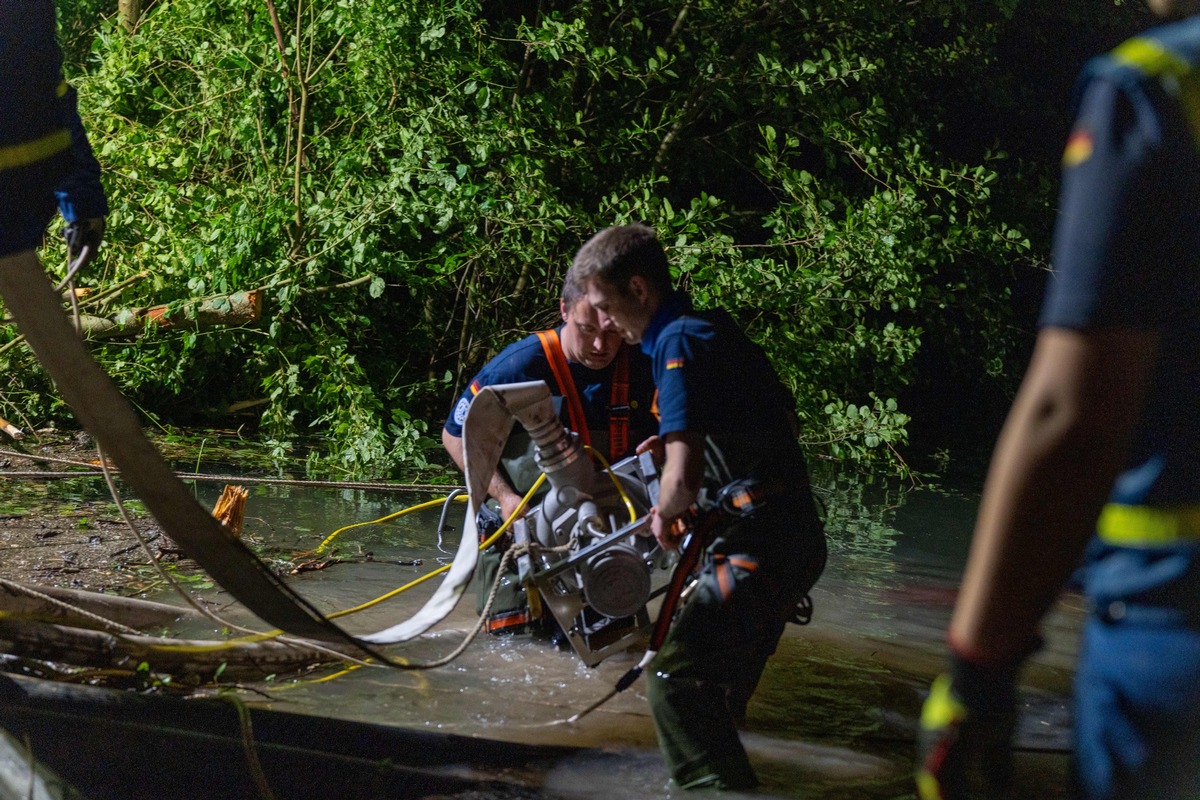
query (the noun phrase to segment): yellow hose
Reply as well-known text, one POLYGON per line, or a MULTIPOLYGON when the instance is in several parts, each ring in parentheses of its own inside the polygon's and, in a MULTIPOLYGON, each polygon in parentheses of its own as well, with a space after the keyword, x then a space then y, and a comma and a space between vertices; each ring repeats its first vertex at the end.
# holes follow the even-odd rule
POLYGON ((609 463, 602 453, 589 445, 585 445, 585 449, 595 458, 600 461, 605 471, 609 476, 617 490, 630 516, 630 522, 637 521, 637 516, 631 500, 620 481, 612 469, 609 463))
MULTIPOLYGON (((223 642, 206 645, 154 645, 152 649, 165 652, 200 653, 230 649, 246 644, 259 642, 275 638, 284 633, 281 629, 249 636, 240 637, 223 642)), ((449 570, 451 565, 443 566, 381 596, 360 605, 329 614, 327 619, 333 619, 352 614, 370 608, 449 570)), ((543 473, 526 494, 511 516, 503 522, 499 529, 479 545, 480 550, 487 548, 500 538, 518 517, 545 480, 543 473)), ((447 500, 448 496, 420 504, 370 522, 357 523, 340 528, 329 536, 317 547, 318 553, 340 533, 355 527, 387 521, 411 512, 422 510, 439 505, 447 500)))
MULTIPOLYGON (((443 504, 449 496, 432 500, 399 511, 375 520, 356 523, 345 526, 336 530, 324 539, 314 551, 321 554, 335 538, 345 531, 358 527, 382 523, 405 515, 414 512, 423 510, 443 504)), ((468 498, 465 494, 454 498, 456 501, 460 499, 465 502, 468 498)))

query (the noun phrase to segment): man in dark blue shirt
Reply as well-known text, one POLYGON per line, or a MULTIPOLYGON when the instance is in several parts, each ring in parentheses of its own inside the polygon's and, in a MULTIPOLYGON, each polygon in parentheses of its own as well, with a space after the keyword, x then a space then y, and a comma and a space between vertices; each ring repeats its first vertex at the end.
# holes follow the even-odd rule
POLYGON ((56 201, 68 225, 65 231, 72 258, 85 257, 79 266, 95 258, 103 232, 103 217, 108 213, 107 202, 99 180, 100 168, 93 154, 78 115, 75 91, 63 81, 61 52, 55 39, 55 12, 51 0, 0 0, 0 105, 5 111, 0 117, 0 257, 33 250, 40 245, 56 201))
POLYGON ((606 228, 587 241, 575 257, 567 279, 585 290, 602 323, 651 356, 660 419, 658 440, 646 443, 663 465, 659 500, 652 512, 651 529, 664 549, 678 549, 683 533, 677 523, 694 504, 718 504, 727 512, 708 549, 699 579, 648 671, 648 692, 660 746, 674 781, 683 788, 745 789, 758 783, 736 731, 767 660, 797 608, 824 568, 827 549, 797 438, 793 399, 779 380, 762 349, 748 339, 724 311, 694 311, 687 295, 673 290, 666 256, 653 230, 640 224, 606 228), (750 505, 732 509, 720 500, 735 489, 750 505))
MULTIPOLYGON (((583 293, 566 284, 559 304, 563 324, 557 328, 531 335, 505 348, 475 376, 447 419, 442 432, 442 442, 456 465, 465 470, 461 429, 473 397, 488 386, 539 380, 547 382, 564 425, 581 437, 582 441, 611 464, 632 453, 635 446, 654 433, 656 424, 652 414, 653 390, 649 361, 638 349, 627 347, 615 333, 602 330, 599 320, 583 293)), ((489 495, 499 504, 499 518, 486 506, 479 520, 480 535, 486 535, 514 513, 540 473, 529 436, 518 427, 510 436, 489 486, 489 495)), ((523 632, 535 621, 518 580, 515 563, 499 586, 484 629, 495 634, 523 632)), ((493 584, 506 541, 482 553, 476 572, 477 611, 481 611, 493 584)))
MULTIPOLYGON (((635 348, 625 347, 616 333, 602 330, 597 315, 584 296, 565 285, 560 303, 561 327, 531 335, 506 347, 485 365, 464 391, 445 423, 442 435, 443 444, 460 469, 464 468, 462 450, 462 427, 470 402, 486 386, 540 380, 547 382, 564 424, 585 439, 584 443, 597 449, 604 458, 614 462, 632 453, 635 446, 657 430, 651 411, 653 388, 648 359, 635 348)), ((530 456, 527 464, 516 463, 524 458, 523 441, 506 448, 505 462, 511 471, 498 471, 489 488, 491 496, 498 502, 504 519, 512 513, 537 474, 530 456)), ((515 437, 527 441, 518 430, 515 437)))
MULTIPOLYGON (((1066 146, 1051 277, 1032 360, 992 457, 962 588, 949 629, 951 669, 934 683, 923 713, 918 788, 924 800, 961 798, 995 790, 1007 781, 1018 674, 1025 658, 1038 647, 1038 624, 1077 565, 1089 607, 1075 681, 1075 756, 1079 795, 1090 800, 1192 800, 1200 796, 1200 418, 1200 55, 1200 16, 1192 16, 1137 36, 1087 65, 1080 80, 1076 121, 1066 146)), ((1150 0, 1159 14, 1199 14, 1200 1, 1150 0)))

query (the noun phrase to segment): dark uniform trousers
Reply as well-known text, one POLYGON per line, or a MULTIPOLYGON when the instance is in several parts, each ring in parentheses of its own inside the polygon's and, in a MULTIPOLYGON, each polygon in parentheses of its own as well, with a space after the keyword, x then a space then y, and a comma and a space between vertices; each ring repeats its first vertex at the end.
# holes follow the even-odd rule
POLYGON ((648 696, 661 748, 674 781, 683 788, 746 789, 758 784, 738 735, 738 725, 744 721, 746 706, 799 601, 808 593, 825 567, 827 549, 822 526, 815 514, 798 515, 795 508, 811 507, 811 501, 800 502, 782 496, 750 517, 733 521, 722 529, 706 554, 707 560, 685 605, 648 672, 648 696))

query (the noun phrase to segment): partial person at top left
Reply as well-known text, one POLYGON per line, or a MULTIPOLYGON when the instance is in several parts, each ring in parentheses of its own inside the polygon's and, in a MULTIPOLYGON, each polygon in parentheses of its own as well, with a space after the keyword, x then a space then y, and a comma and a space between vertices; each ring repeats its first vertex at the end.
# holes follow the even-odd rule
POLYGON ((0 102, 6 110, 0 117, 0 257, 37 249, 57 208, 66 223, 64 230, 71 260, 83 266, 95 259, 103 236, 108 203, 100 181, 100 169, 79 116, 76 91, 67 84, 62 74, 62 54, 55 37, 55 12, 51 0, 0 0, 0 102))

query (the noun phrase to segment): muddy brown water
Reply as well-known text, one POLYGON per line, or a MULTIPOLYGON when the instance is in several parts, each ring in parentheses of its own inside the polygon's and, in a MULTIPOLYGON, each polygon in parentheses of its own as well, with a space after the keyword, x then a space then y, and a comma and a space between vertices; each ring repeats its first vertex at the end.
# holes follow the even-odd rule
MULTIPOLYGON (((810 626, 789 626, 751 704, 744 740, 769 796, 878 799, 910 797, 914 723, 929 680, 943 666, 945 632, 978 499, 972 493, 873 490, 836 481, 825 492, 831 549, 829 567, 813 594, 816 612, 810 626)), ((564 721, 607 693, 641 653, 624 653, 589 669, 574 655, 532 637, 481 637, 450 665, 425 672, 372 668, 264 685, 277 708, 528 743, 566 744, 590 748, 540 780, 547 797, 674 797, 656 748, 642 680, 573 725, 564 721)), ((440 513, 437 508, 346 531, 336 539, 337 552, 350 561, 294 577, 293 586, 326 611, 351 607, 390 591, 433 569, 456 546, 463 506, 455 505, 440 550, 436 530, 440 513)), ((1029 797, 1065 797, 1069 717, 1068 690, 1080 617, 1077 598, 1066 597, 1046 624, 1047 644, 1026 674, 1025 710, 1017 743, 1019 776, 1029 797)), ((374 520, 431 496, 261 486, 251 491, 246 533, 283 551, 308 549, 345 524, 374 520)), ((391 654, 420 664, 453 651, 475 622, 473 586, 453 614, 422 639, 390 649, 391 654)), ((371 631, 405 618, 435 589, 435 580, 345 621, 351 631, 371 631)), ((215 500, 219 487, 197 488, 201 501, 215 500)))
MULTIPOLYGON (((828 513, 830 565, 814 592, 815 616, 810 626, 789 626, 750 706, 744 741, 764 785, 756 796, 869 800, 912 797, 911 769, 916 716, 930 679, 944 664, 943 639, 978 499, 972 492, 878 490, 836 478, 821 490, 828 513)), ((246 700, 284 710, 525 743, 567 745, 586 748, 542 774, 521 777, 512 797, 610 798, 686 796, 667 783, 641 681, 574 724, 565 721, 606 694, 641 654, 630 651, 588 669, 575 655, 528 636, 480 637, 452 664, 432 670, 411 671, 376 667, 322 672, 260 683, 246 700)), ((327 612, 359 605, 425 574, 454 553, 464 505, 455 503, 448 517, 453 527, 438 544, 439 508, 345 531, 335 541, 341 563, 289 579, 305 598, 327 612)), ((1078 599, 1067 595, 1046 624, 1046 646, 1026 672, 1017 755, 1018 778, 1025 797, 1065 798, 1070 712, 1067 696, 1080 618, 1078 599)), ((438 495, 251 484, 245 524, 246 536, 267 555, 282 560, 313 547, 342 526, 377 519, 438 495)), ((439 658, 458 646, 475 622, 473 586, 451 616, 419 640, 387 650, 391 656, 419 663, 439 658)), ((373 631, 407 618, 436 588, 436 579, 342 622, 351 632, 373 631)), ((250 623, 217 589, 200 592, 231 620, 250 623)), ((200 483, 193 488, 200 502, 211 508, 222 486, 200 483)), ((185 630, 181 636, 215 636, 214 630, 185 630)))

